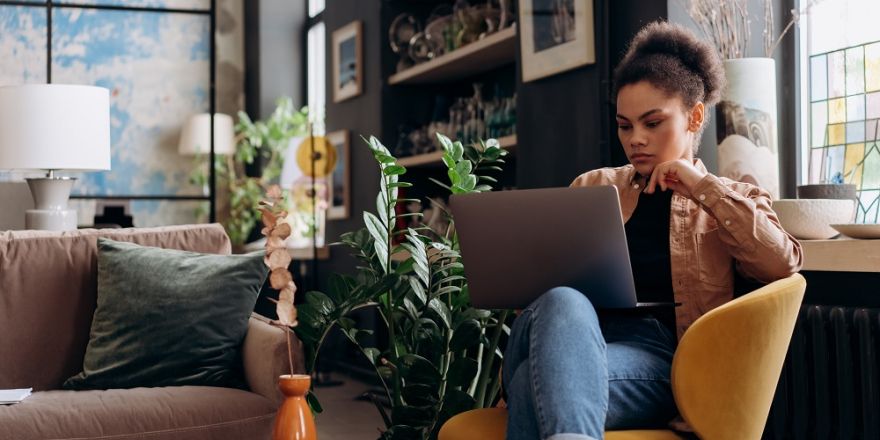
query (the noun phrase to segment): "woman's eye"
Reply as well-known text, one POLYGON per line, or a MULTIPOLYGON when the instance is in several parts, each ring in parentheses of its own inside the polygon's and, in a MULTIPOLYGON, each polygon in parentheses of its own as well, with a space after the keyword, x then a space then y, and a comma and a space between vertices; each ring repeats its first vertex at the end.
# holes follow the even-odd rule
POLYGON ((618 129, 621 130, 626 131, 630 129, 632 127, 629 125, 618 125, 618 129))
POLYGON ((653 128, 658 126, 662 121, 650 121, 652 122, 647 122, 646 124, 649 128, 653 128))

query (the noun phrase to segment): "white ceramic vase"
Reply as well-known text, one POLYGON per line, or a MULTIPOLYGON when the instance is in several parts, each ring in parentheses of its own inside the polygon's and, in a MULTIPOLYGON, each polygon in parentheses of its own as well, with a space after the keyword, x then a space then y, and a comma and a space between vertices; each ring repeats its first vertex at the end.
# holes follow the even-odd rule
POLYGON ((740 181, 755 184, 769 191, 774 200, 779 198, 779 168, 775 61, 771 58, 742 58, 723 61, 727 81, 727 85, 717 108, 718 165, 719 175, 740 181))

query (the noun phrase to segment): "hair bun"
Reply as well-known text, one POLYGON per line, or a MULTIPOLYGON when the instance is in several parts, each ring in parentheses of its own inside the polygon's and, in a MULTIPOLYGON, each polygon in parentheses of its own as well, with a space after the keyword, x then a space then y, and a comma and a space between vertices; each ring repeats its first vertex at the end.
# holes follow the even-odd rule
POLYGON ((714 47, 696 37, 693 32, 678 24, 672 24, 665 21, 655 21, 643 27, 633 39, 625 58, 647 58, 653 56, 667 56, 678 60, 685 68, 702 78, 704 93, 703 102, 707 105, 713 105, 719 102, 721 91, 725 83, 725 76, 721 60, 714 47))

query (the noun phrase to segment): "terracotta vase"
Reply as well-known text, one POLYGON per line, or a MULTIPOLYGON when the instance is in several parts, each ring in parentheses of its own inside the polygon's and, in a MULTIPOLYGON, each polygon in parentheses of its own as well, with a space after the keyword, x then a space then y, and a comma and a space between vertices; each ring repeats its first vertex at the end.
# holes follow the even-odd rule
POLYGON ((317 435, 313 416, 306 400, 306 394, 310 387, 310 375, 281 375, 279 379, 279 386, 285 398, 276 415, 273 432, 273 440, 317 440, 317 435))

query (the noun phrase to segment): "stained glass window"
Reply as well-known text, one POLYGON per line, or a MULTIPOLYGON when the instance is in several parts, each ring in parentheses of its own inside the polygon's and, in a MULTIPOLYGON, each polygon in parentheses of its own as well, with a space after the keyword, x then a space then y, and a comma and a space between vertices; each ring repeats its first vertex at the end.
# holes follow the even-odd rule
POLYGON ((877 223, 880 212, 880 136, 880 41, 810 56, 810 146, 809 183, 855 183, 859 192, 859 206, 856 222, 877 223))

